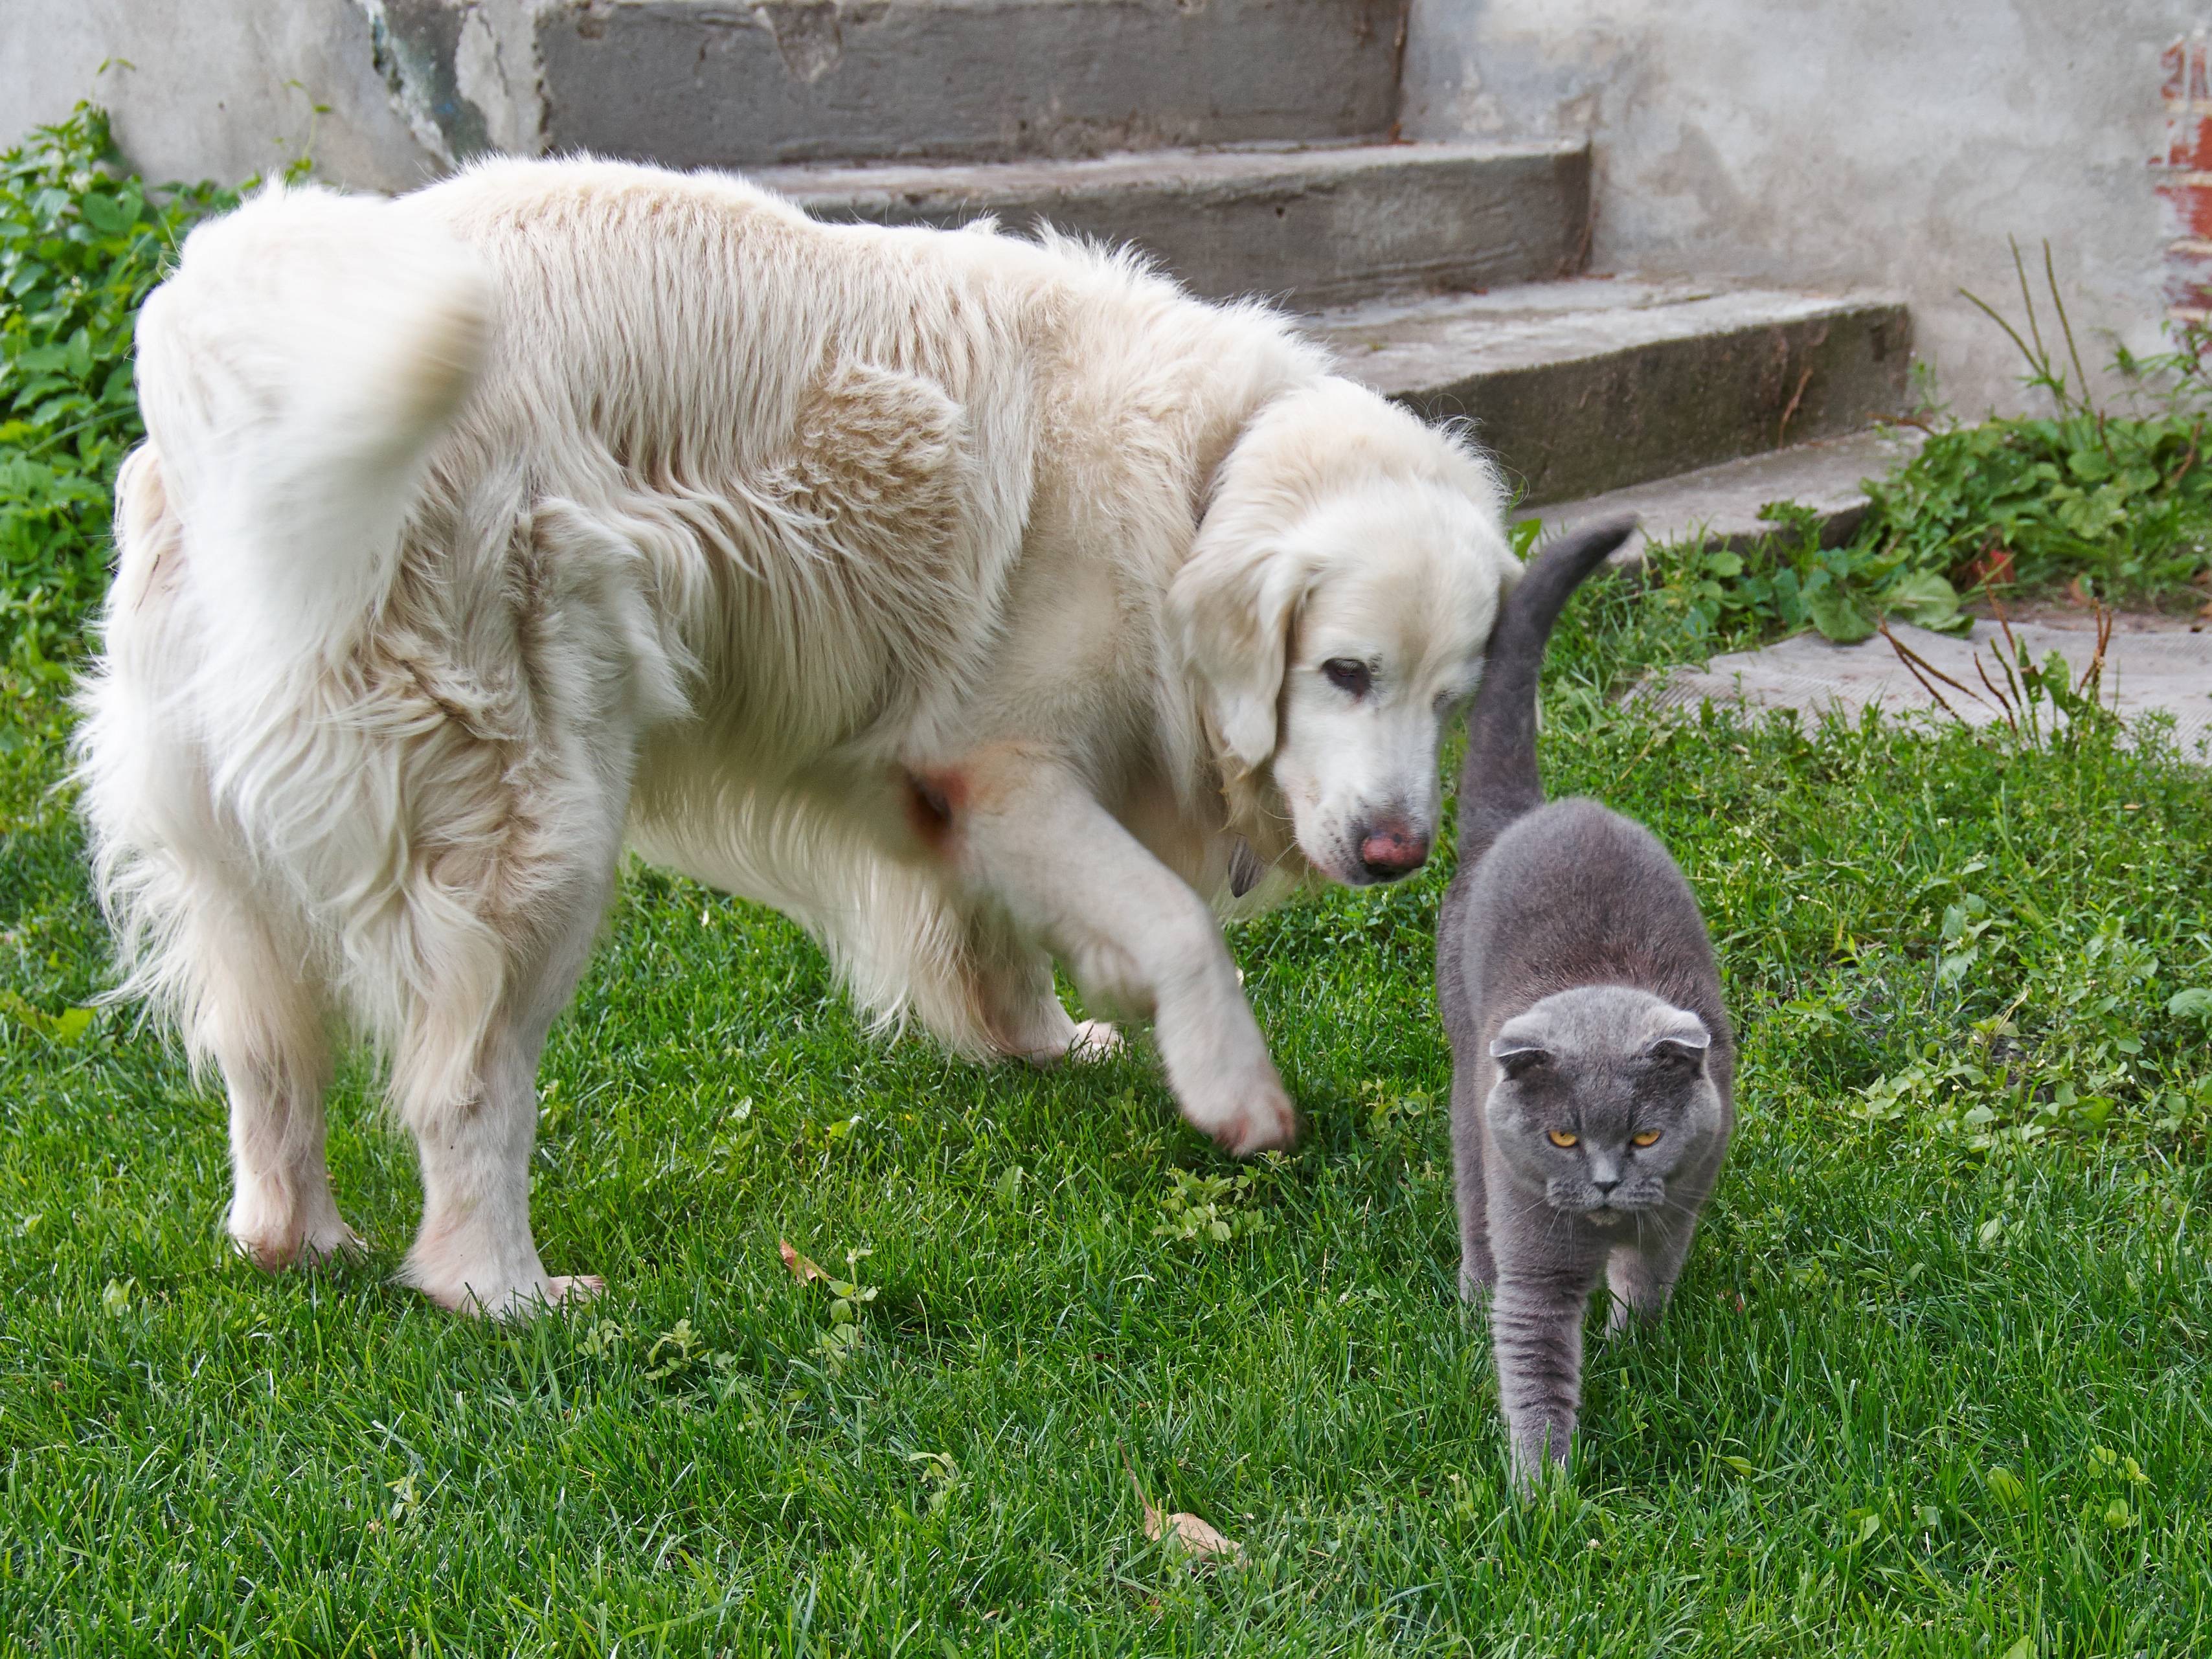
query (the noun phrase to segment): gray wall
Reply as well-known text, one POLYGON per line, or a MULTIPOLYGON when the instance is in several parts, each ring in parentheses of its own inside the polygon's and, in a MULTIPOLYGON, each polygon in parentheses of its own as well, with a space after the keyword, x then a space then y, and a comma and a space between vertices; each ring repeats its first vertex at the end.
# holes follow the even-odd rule
POLYGON ((397 113, 377 64, 368 15, 354 0, 0 0, 0 146, 12 143, 27 127, 61 118, 82 98, 107 107, 118 143, 133 164, 155 179, 211 178, 232 184, 277 168, 309 150, 325 175, 380 189, 405 187, 430 175, 437 162, 397 113))
MULTIPOLYGON (((2209 0, 1413 0, 1401 112, 1408 137, 1589 136, 1596 147, 1599 269, 1887 289, 1909 298, 1942 394, 1963 415, 2026 405, 2011 346, 1955 294, 1964 286, 2016 312, 2007 236, 2035 252, 2047 236, 2087 356, 2102 364, 2114 339, 2153 349, 2182 254, 2150 161, 2166 153, 2164 49, 2212 17, 2209 0)), ((405 188, 481 147, 535 151, 543 141, 535 39, 539 14, 566 0, 0 0, 0 143, 89 95, 110 107, 125 153, 151 176, 241 179, 310 150, 324 176, 357 186, 405 188)))
POLYGON ((2008 235, 2037 259, 2049 238, 2061 286, 2093 370, 2109 358, 2114 337, 2139 350, 2159 346, 2172 228, 2153 189, 2167 143, 2161 52, 2212 17, 2209 0, 1413 0, 1402 111, 1409 137, 1588 135, 1595 142, 1598 269, 1876 287, 1904 294, 1915 309, 1918 353, 1936 364, 1939 392, 1962 416, 2025 406, 2017 354, 1994 326, 1956 295, 1962 286, 2019 316, 2008 235))

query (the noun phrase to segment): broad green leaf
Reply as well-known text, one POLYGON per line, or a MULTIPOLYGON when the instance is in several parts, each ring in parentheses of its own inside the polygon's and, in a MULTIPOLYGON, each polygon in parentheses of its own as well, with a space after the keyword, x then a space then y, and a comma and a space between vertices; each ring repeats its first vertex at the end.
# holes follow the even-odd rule
POLYGON ((135 216, 113 198, 95 190, 88 192, 79 199, 78 206, 80 213, 87 223, 104 235, 118 235, 129 228, 135 216))
POLYGON ((1946 578, 1932 571, 1919 571, 1907 574, 1887 590, 1881 599, 1884 608, 1917 626, 1936 632, 1954 632, 1971 627, 1972 619, 1960 612, 1958 592, 1946 578))
POLYGON ((1875 631, 1875 619, 1867 605, 1856 594, 1830 581, 1815 590, 1808 588, 1804 599, 1807 617, 1823 636, 1838 644, 1854 644, 1869 638, 1875 631))

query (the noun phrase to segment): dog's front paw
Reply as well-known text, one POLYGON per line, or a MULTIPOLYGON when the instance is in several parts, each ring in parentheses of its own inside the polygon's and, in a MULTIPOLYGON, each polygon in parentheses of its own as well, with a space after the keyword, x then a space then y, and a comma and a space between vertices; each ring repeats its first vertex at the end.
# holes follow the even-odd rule
POLYGON ((605 1292, 605 1279, 598 1275, 580 1274, 551 1276, 544 1289, 544 1300, 549 1307, 573 1309, 596 1299, 605 1292))
POLYGON ((1096 1061, 1118 1055, 1125 1050, 1127 1045, 1117 1026, 1110 1022, 1100 1020, 1084 1020, 1076 1023, 1073 1037, 1066 1053, 1067 1060, 1079 1063, 1096 1061))
POLYGON ((1296 1141, 1298 1126, 1295 1108, 1270 1066, 1265 1077, 1255 1079, 1205 1112, 1186 1109, 1187 1116, 1232 1156, 1242 1158, 1289 1146, 1296 1141))
POLYGON ((1291 1145, 1298 1131, 1295 1110, 1268 1054, 1263 1038, 1232 977, 1224 974, 1213 995, 1163 1001, 1155 1017, 1155 1036, 1171 1089, 1187 1120, 1233 1155, 1243 1157, 1291 1145))
POLYGON ((472 1301, 460 1310, 468 1313, 487 1315, 498 1322, 513 1323, 540 1316, 567 1315, 592 1302, 605 1292, 605 1280, 596 1274, 550 1275, 534 1284, 516 1288, 514 1291, 487 1304, 472 1301))
POLYGON ((597 1275, 557 1275, 500 1290, 483 1291, 466 1285, 455 1291, 423 1288, 432 1298, 453 1311, 501 1322, 514 1322, 548 1314, 567 1313, 588 1303, 605 1292, 605 1281, 597 1275))

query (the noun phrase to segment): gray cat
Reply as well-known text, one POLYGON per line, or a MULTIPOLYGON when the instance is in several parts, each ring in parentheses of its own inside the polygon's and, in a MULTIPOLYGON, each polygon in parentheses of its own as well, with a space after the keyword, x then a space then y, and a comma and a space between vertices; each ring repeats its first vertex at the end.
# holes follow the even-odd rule
POLYGON ((1469 741, 1459 794, 1461 852, 1437 926, 1438 1000, 1454 1053, 1453 1128, 1462 1249, 1461 1291, 1471 1301, 1489 1291, 1495 1364, 1517 1485, 1567 1462, 1579 1403, 1583 1316, 1602 1270, 1613 1297, 1608 1334, 1661 1316, 1721 1166, 1733 1123, 1734 1045, 1709 936, 1691 890, 1666 850, 1649 830, 1587 799, 1544 804, 1535 753, 1536 687, 1546 641, 1566 598, 1633 526, 1618 523, 1567 537, 1534 556, 1500 612, 1468 724, 1469 741))

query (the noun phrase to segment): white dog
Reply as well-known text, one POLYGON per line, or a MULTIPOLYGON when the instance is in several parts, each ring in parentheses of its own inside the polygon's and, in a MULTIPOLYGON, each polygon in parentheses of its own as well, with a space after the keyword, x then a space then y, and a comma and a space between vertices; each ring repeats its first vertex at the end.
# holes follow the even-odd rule
POLYGON ((140 319, 140 390, 149 434, 119 481, 119 565, 80 740, 85 812, 130 977, 228 1084, 236 1180, 228 1231, 263 1266, 317 1259, 356 1243, 329 1188, 322 1104, 335 1022, 388 1052, 394 1103, 419 1140, 426 1208, 406 1277, 444 1305, 502 1314, 598 1288, 543 1268, 527 1217, 538 1055, 586 960, 626 838, 652 860, 780 908, 819 938, 858 1000, 884 1023, 913 1017, 958 1053, 1051 1060, 1113 1032, 1076 1024, 1054 995, 1053 955, 1102 1003, 1152 1019, 1169 1084, 1190 1121, 1240 1153, 1289 1141, 1296 1122, 1207 902, 1279 896, 1311 871, 1357 884, 1419 866, 1436 830, 1439 726, 1472 687, 1510 560, 1493 472, 1465 447, 1340 377, 1273 312, 1200 303, 1132 260, 1057 239, 825 225, 735 178, 575 161, 492 163, 394 202, 275 187, 198 231, 140 319))

